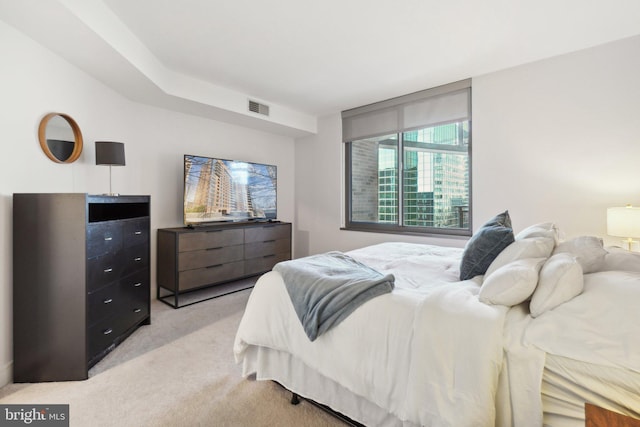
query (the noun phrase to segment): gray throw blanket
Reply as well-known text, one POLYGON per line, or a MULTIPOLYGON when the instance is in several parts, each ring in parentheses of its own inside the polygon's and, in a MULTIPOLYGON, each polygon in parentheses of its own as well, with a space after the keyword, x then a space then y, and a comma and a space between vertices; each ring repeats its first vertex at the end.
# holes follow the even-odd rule
POLYGON ((391 292, 394 287, 394 276, 390 274, 384 275, 344 254, 336 251, 278 263, 273 269, 281 274, 296 312, 309 339, 313 341, 320 335, 339 323, 363 303, 377 296, 391 292))

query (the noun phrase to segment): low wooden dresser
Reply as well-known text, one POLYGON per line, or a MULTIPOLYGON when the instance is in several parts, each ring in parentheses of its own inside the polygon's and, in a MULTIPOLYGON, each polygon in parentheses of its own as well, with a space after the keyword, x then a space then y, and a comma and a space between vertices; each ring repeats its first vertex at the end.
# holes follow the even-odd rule
POLYGON ((269 271, 278 262, 291 259, 291 224, 283 222, 249 222, 204 226, 192 228, 185 227, 158 229, 157 267, 158 299, 176 308, 248 288, 246 284, 232 283, 239 279, 257 275, 269 271), (206 296, 191 302, 184 303, 184 294, 208 288, 206 296))

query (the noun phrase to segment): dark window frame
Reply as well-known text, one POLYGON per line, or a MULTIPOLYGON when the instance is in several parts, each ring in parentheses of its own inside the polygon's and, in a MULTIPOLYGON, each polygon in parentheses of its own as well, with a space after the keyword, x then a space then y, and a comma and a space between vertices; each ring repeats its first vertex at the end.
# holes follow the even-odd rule
MULTIPOLYGON (((396 186, 398 218, 398 224, 358 221, 352 221, 352 212, 353 204, 352 195, 353 191, 352 184, 352 163, 353 159, 352 148, 352 141, 344 140, 345 178, 345 223, 342 230, 411 235, 430 236, 452 238, 467 238, 472 235, 473 225, 473 218, 472 153, 472 132, 471 97, 471 85, 470 81, 465 81, 468 85, 468 94, 469 110, 468 117, 463 121, 468 121, 468 141, 466 153, 468 157, 468 205, 467 209, 468 221, 467 228, 455 228, 405 225, 403 204, 404 198, 404 178, 405 172, 403 163, 405 151, 403 133, 412 131, 416 129, 403 129, 397 132, 397 163, 396 186)), ((446 86, 436 88, 438 96, 447 93, 446 86)), ((460 86, 457 81, 452 92, 458 91, 460 86)), ((410 99, 415 99, 414 93, 406 96, 410 99)), ((443 122, 434 125, 447 124, 443 122)), ((370 105, 363 107, 370 109, 370 105)), ((343 113, 343 127, 344 125, 344 111, 343 113)), ((433 148, 443 148, 434 146, 433 148)))

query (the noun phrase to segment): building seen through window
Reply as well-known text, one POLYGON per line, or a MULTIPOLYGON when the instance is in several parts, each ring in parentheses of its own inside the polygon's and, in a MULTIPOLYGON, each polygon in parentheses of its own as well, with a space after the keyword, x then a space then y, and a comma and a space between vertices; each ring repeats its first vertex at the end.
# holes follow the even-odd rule
POLYGON ((400 199, 399 185, 402 185, 402 223, 405 227, 453 228, 469 229, 469 192, 468 121, 465 121, 397 134, 351 142, 351 190, 353 203, 351 212, 353 221, 399 225, 400 199), (398 155, 402 141, 402 184, 398 173, 400 166, 398 155))

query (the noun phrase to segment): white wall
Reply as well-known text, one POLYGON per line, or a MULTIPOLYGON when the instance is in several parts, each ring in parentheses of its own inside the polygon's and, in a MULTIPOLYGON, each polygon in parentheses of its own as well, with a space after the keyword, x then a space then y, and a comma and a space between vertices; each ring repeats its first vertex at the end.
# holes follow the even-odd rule
POLYGON ((294 216, 294 141, 289 138, 132 103, 0 21, 0 53, 2 64, 0 68, 0 127, 2 131, 0 167, 0 387, 11 379, 12 341, 12 194, 18 192, 75 192, 102 193, 109 191, 109 167, 95 165, 94 140, 113 140, 125 143, 126 167, 113 167, 113 190, 122 194, 151 194, 151 270, 152 295, 155 295, 155 240, 157 228, 182 225, 182 156, 186 153, 277 164, 278 168, 278 198, 279 218, 290 222, 294 216), (39 119, 45 114, 52 111, 70 114, 81 128, 85 143, 83 154, 78 161, 69 165, 56 164, 48 159, 41 150, 37 138, 39 119))
MULTIPOLYGON (((472 154, 474 229, 498 212, 509 208, 516 231, 536 222, 556 221, 565 238, 588 234, 604 237, 606 244, 619 244, 619 240, 606 235, 606 207, 628 204, 640 205, 640 119, 640 36, 606 45, 486 75, 473 77, 473 150, 472 154)), ((377 242, 393 240, 463 246, 466 240, 421 238, 340 230, 343 201, 340 114, 321 118, 317 135, 299 140, 296 146, 296 163, 309 166, 296 169, 296 256, 336 249, 346 250, 377 242)))
POLYGON ((606 207, 628 204, 640 205, 640 121, 637 117, 640 113, 640 36, 473 79, 473 127, 474 135, 473 172, 476 219, 486 218, 500 208, 509 208, 517 228, 537 221, 554 220, 567 237, 586 234, 600 235, 610 244, 619 244, 619 240, 606 236, 606 207))

